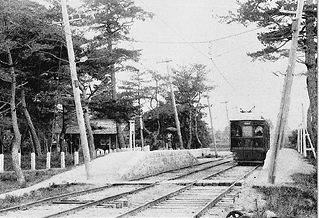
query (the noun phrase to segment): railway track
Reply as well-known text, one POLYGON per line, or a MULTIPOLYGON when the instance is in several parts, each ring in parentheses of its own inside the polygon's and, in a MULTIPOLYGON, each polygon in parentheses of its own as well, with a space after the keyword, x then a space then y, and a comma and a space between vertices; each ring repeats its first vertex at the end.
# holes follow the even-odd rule
POLYGON ((259 167, 247 167, 241 170, 237 167, 230 167, 226 169, 208 176, 200 181, 196 180, 175 191, 154 200, 148 202, 116 217, 126 217, 199 217, 203 216, 206 212, 216 205, 228 194, 234 189, 236 185, 240 185, 240 182, 256 169, 259 167), (223 187, 219 185, 223 183, 223 187))
POLYGON ((156 181, 175 180, 185 178, 190 176, 193 175, 195 176, 201 172, 211 169, 215 169, 215 167, 221 166, 226 164, 230 164, 233 165, 234 163, 233 158, 234 157, 230 156, 222 159, 221 158, 211 161, 203 162, 193 166, 195 167, 186 167, 179 169, 175 170, 171 170, 164 172, 159 173, 151 176, 147 176, 134 179, 130 180, 131 181, 156 181))
MULTIPOLYGON (((81 217, 92 216, 121 217, 130 216, 135 213, 140 207, 144 210, 149 211, 153 204, 159 204, 164 200, 169 199, 179 193, 191 193, 191 190, 202 189, 203 193, 207 193, 206 189, 213 186, 208 186, 208 181, 213 182, 212 178, 216 179, 219 174, 219 179, 226 175, 224 171, 232 170, 235 165, 229 161, 220 160, 209 163, 202 164, 191 170, 185 168, 180 171, 170 172, 166 172, 162 175, 152 176, 152 182, 148 181, 149 178, 141 178, 137 181, 131 181, 124 183, 116 183, 97 188, 50 198, 11 208, 0 210, 0 216, 4 215, 7 217, 63 217, 68 216, 81 217), (190 181, 180 179, 192 176, 203 179, 190 181), (206 177, 198 176, 204 171, 206 171, 206 177), (213 171, 215 173, 209 173, 213 171)), ((191 194, 187 194, 191 198, 195 198, 191 194)), ((202 195, 198 192, 193 192, 200 196, 202 195)))

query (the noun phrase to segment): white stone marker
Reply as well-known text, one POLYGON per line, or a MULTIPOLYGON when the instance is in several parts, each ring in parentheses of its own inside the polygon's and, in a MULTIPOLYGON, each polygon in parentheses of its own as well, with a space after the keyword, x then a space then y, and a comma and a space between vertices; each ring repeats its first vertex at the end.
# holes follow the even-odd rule
POLYGON ((61 157, 61 168, 64 169, 65 167, 65 153, 63 152, 62 151, 60 155, 61 157))
POLYGON ((4 171, 4 154, 0 154, 0 173, 3 173, 4 171))
POLYGON ((50 169, 51 167, 51 153, 49 152, 47 152, 46 163, 46 169, 50 169))
POLYGON ((31 170, 35 170, 36 162, 36 157, 34 152, 32 152, 31 155, 31 170))
POLYGON ((79 163, 79 155, 77 151, 75 152, 74 153, 74 165, 78 165, 79 163))

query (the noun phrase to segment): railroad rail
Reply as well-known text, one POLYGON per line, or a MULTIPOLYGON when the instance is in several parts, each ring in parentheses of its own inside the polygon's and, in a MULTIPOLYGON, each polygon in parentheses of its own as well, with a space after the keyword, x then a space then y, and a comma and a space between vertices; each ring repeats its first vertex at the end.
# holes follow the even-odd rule
MULTIPOLYGON (((7 213, 16 210, 23 210, 22 212, 27 211, 28 209, 32 210, 34 206, 41 205, 35 209, 44 210, 56 207, 50 215, 38 215, 41 217, 83 216, 83 214, 79 215, 78 213, 87 213, 86 216, 96 213, 110 214, 113 217, 122 216, 121 213, 128 213, 130 209, 133 205, 128 205, 128 202, 134 201, 134 196, 141 195, 148 192, 147 196, 165 199, 173 193, 181 192, 185 191, 185 187, 193 187, 189 189, 197 188, 199 183, 203 183, 203 180, 206 180, 232 168, 236 165, 227 161, 212 161, 210 167, 204 164, 200 164, 202 169, 194 169, 190 171, 186 171, 181 175, 175 170, 176 175, 172 176, 171 172, 167 175, 166 179, 162 179, 159 181, 152 182, 144 181, 133 181, 110 184, 96 188, 73 193, 62 195, 14 207, 0 210, 0 214, 11 215, 7 213), (184 177, 214 168, 220 167, 227 164, 228 162, 230 165, 221 170, 213 172, 214 173, 202 178, 202 180, 195 180, 191 182, 177 182, 175 181, 184 177), (120 187, 123 189, 124 185, 127 189, 122 191, 115 190, 115 193, 108 193, 108 190, 112 188, 115 189, 120 187), (158 196, 157 190, 166 190, 167 194, 163 196, 158 196), (99 199, 92 199, 92 196, 94 196, 99 199), (101 197, 103 194, 108 196, 101 197), (85 193, 86 197, 80 197, 84 195, 85 193), (94 195, 100 195, 98 197, 94 195), (77 197, 72 199, 71 197, 77 197), (185 186, 181 188, 180 186, 185 186)), ((143 201, 148 200, 147 197, 142 197, 143 201)), ((32 216, 36 218, 36 216, 32 211, 32 216)), ((139 202, 140 206, 144 203, 139 202)))
MULTIPOLYGON (((193 217, 195 218, 200 217, 208 210, 215 205, 228 193, 243 179, 245 178, 260 166, 257 166, 252 168, 238 177, 227 187, 220 188, 220 186, 212 186, 204 185, 206 186, 199 185, 197 180, 177 190, 166 195, 146 203, 116 217, 118 218, 129 217, 137 216, 135 217, 151 217, 155 215, 155 213, 157 217, 193 217)), ((214 175, 210 175, 205 178, 206 180, 220 174, 227 172, 235 167, 230 167, 226 169, 216 173, 214 175)))

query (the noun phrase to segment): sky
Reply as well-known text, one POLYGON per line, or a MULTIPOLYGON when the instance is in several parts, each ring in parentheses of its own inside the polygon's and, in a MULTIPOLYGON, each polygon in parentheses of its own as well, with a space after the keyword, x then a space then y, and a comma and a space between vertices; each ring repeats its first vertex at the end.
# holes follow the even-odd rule
MULTIPOLYGON (((288 57, 277 62, 264 62, 254 61, 246 55, 263 47, 257 39, 257 33, 261 31, 253 25, 246 27, 239 24, 233 24, 229 25, 220 23, 218 16, 226 16, 229 10, 234 10, 238 7, 235 0, 224 1, 220 0, 136 0, 135 3, 147 11, 152 12, 156 15, 152 19, 134 24, 131 31, 131 36, 137 41, 128 45, 135 49, 142 49, 141 64, 143 68, 157 70, 166 75, 167 71, 166 64, 160 62, 167 60, 172 60, 168 64, 169 68, 176 68, 194 63, 205 64, 209 70, 208 76, 210 84, 215 85, 216 89, 209 93, 213 116, 213 124, 216 129, 223 129, 228 125, 225 101, 227 103, 228 115, 230 119, 237 117, 240 107, 244 110, 249 110, 255 106, 254 110, 257 115, 261 114, 266 118, 271 120, 275 126, 280 103, 284 77, 280 74, 286 71, 288 63, 288 57)), ((292 91, 288 126, 293 129, 298 127, 302 120, 302 103, 305 113, 309 103, 306 89, 305 76, 295 76, 292 91)), ((295 74, 305 72, 305 67, 297 63, 295 74)), ((210 124, 208 111, 206 121, 210 124)))
MULTIPOLYGON (((266 62, 254 61, 246 54, 263 48, 257 38, 257 34, 262 31, 253 25, 246 27, 239 24, 224 24, 219 22, 218 16, 226 16, 229 10, 235 11, 238 6, 235 0, 142 0, 135 0, 135 4, 156 15, 152 18, 145 21, 136 21, 131 29, 130 36, 136 41, 122 45, 129 48, 142 50, 138 65, 141 70, 155 70, 162 74, 167 74, 167 69, 177 69, 181 66, 188 66, 195 63, 206 65, 209 72, 207 84, 217 86, 209 94, 212 107, 214 129, 223 130, 228 124, 228 117, 231 119, 238 116, 239 109, 248 110, 255 107, 254 111, 257 115, 261 114, 265 119, 270 119, 275 127, 280 103, 284 77, 280 73, 285 73, 288 63, 288 57, 277 62, 266 62), (160 63, 166 60, 171 60, 167 63, 160 63)), ((302 120, 302 105, 305 114, 309 104, 304 76, 294 76, 288 122, 289 128, 296 129, 302 120)), ((303 65, 297 63, 295 74, 307 71, 303 65)), ((125 80, 130 76, 118 74, 118 81, 125 80)), ((72 6, 80 5, 78 0, 68 0, 72 6)), ((209 116, 207 108, 205 121, 210 124, 209 116)))

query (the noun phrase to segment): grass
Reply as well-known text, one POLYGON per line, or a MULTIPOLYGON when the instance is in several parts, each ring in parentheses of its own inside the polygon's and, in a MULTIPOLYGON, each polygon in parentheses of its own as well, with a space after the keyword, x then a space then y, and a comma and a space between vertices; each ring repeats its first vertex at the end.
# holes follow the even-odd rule
MULTIPOLYGON (((57 168, 45 169, 46 163, 46 155, 38 157, 36 161, 37 171, 30 171, 30 158, 25 156, 21 158, 21 165, 26 181, 26 186, 28 187, 50 178, 55 175, 62 173, 73 168, 73 161, 72 156, 66 154, 66 168, 62 169, 58 168, 60 164, 60 155, 52 153, 51 158, 51 167, 57 167, 57 168)), ((4 199, 0 199, 0 209, 11 207, 18 205, 23 204, 37 200, 59 195, 82 190, 93 187, 92 185, 72 183, 68 183, 66 184, 53 184, 49 187, 43 188, 33 191, 32 190, 29 194, 25 194, 21 196, 10 195, 8 194, 4 199)), ((9 154, 5 159, 5 172, 0 174, 0 194, 6 193, 12 191, 20 189, 16 176, 12 170, 11 160, 9 154)))
MULTIPOLYGON (((50 169, 48 170, 44 170, 32 171, 24 172, 24 175, 27 183, 26 186, 28 187, 33 185, 50 178, 55 175, 65 171, 68 169, 50 169)), ((6 172, 8 173, 4 173, 0 174, 0 194, 5 193, 16 190, 20 188, 18 182, 17 184, 17 179, 16 175, 12 172, 6 172)))
POLYGON ((258 191, 264 194, 267 203, 263 210, 269 210, 275 212, 278 217, 285 218, 304 218, 306 217, 313 218, 317 217, 317 199, 318 201, 317 193, 317 173, 309 175, 302 174, 298 174, 292 175, 296 186, 288 187, 283 186, 279 187, 257 187, 258 191))
MULTIPOLYGON (((45 180, 57 174, 61 173, 70 169, 74 166, 73 158, 71 154, 66 155, 65 162, 66 168, 64 169, 59 168, 60 166, 60 153, 51 153, 51 169, 46 169, 46 154, 36 157, 36 171, 30 171, 31 165, 31 160, 30 155, 26 155, 21 157, 21 167, 23 171, 26 181, 26 187, 28 187, 45 180)), ((12 165, 11 154, 6 154, 5 159, 4 166, 5 172, 0 174, 0 194, 16 190, 20 188, 17 182, 17 178, 15 174, 12 170, 12 165)), ((82 158, 79 162, 83 162, 82 158)))
MULTIPOLYGON (((258 187, 257 190, 265 195, 267 205, 261 210, 270 210, 276 213, 280 218, 313 218, 317 217, 317 173, 309 175, 296 174, 292 177, 295 183, 294 187, 258 187)), ((71 183, 69 184, 57 185, 53 184, 49 187, 45 188, 41 188, 28 194, 24 194, 23 196, 17 196, 9 195, 4 199, 0 199, 0 209, 17 205, 37 200, 67 193, 74 191, 82 190, 89 187, 88 185, 71 183)), ((27 186, 30 186, 71 168, 70 164, 66 169, 62 170, 60 169, 40 170, 32 172, 33 171, 26 171, 24 172, 27 182, 27 186)), ((12 173, 6 173, 0 174, 0 193, 3 193, 14 190, 19 189, 15 175, 12 173)), ((45 163, 41 163, 42 166, 45 163)))
POLYGON ((92 188, 92 186, 91 185, 75 183, 66 183, 68 184, 63 184, 59 185, 53 184, 49 187, 44 188, 40 188, 37 190, 32 191, 28 194, 23 194, 22 196, 8 195, 3 199, 0 199, 0 209, 2 209, 19 205, 38 200, 47 198, 64 194, 72 192, 77 191, 83 190, 88 188, 92 188))

